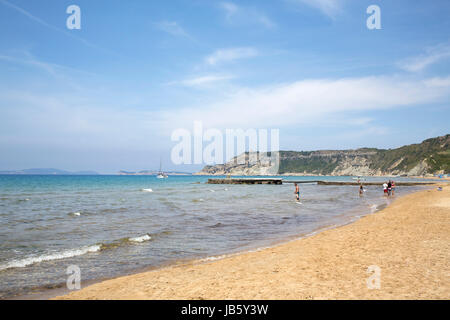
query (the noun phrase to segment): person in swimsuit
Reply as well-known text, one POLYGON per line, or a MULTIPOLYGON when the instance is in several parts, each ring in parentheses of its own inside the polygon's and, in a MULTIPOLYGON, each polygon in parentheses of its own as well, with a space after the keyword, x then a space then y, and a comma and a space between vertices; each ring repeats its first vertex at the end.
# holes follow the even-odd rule
POLYGON ((388 191, 388 196, 392 195, 391 194, 392 188, 392 184, 390 180, 389 180, 387 189, 388 191))
POLYGON ((296 199, 297 201, 301 200, 299 198, 299 187, 296 182, 295 184, 294 182, 295 189, 295 193, 294 194, 296 195, 296 199))
POLYGON ((383 185, 384 195, 387 195, 388 192, 387 187, 388 189, 388 184, 385 182, 383 185))
POLYGON ((359 195, 362 196, 364 191, 363 185, 361 183, 359 190, 359 195))
POLYGON ((393 180, 391 186, 392 192, 392 196, 394 196, 395 190, 395 183, 393 180))

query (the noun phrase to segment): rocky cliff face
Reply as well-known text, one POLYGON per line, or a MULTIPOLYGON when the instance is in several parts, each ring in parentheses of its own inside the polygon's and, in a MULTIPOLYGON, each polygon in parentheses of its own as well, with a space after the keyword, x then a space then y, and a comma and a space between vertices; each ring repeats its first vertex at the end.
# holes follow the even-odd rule
POLYGON ((225 164, 204 167, 198 174, 213 175, 276 175, 280 174, 293 175, 349 175, 353 176, 396 175, 412 176, 445 173, 450 173, 450 135, 425 140, 420 144, 410 145, 395 149, 386 150, 365 148, 354 150, 326 150, 305 152, 283 151, 267 156, 263 156, 256 153, 246 153, 234 158, 225 164))
POLYGON ((234 158, 225 164, 221 164, 212 166, 206 166, 197 174, 212 175, 235 175, 244 176, 246 175, 251 176, 255 176, 259 175, 264 176, 269 175, 278 175, 280 159, 279 157, 280 153, 275 153, 270 154, 248 153, 244 153, 234 158))

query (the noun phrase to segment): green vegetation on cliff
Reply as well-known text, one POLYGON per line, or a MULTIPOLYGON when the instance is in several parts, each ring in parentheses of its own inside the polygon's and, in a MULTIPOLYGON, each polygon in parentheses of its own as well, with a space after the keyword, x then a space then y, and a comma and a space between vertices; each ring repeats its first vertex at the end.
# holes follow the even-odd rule
POLYGON ((384 171, 388 171, 392 165, 401 159, 404 159, 394 168, 403 171, 409 171, 423 161, 428 165, 427 173, 432 173, 440 171, 450 172, 450 135, 446 135, 446 136, 428 139, 419 144, 413 144, 390 150, 379 150, 377 154, 373 157, 371 167, 374 168, 379 168, 384 171))
POLYGON ((288 151, 279 151, 279 165, 278 170, 271 162, 263 161, 252 163, 248 160, 249 156, 248 152, 237 157, 225 164, 204 167, 200 174, 227 175, 227 174, 238 175, 296 174, 321 175, 356 175, 360 176, 383 175, 407 175, 412 176, 417 175, 450 173, 450 134, 426 140, 419 144, 414 144, 388 150, 371 148, 364 148, 353 150, 288 151), (242 162, 234 161, 238 158, 245 161, 242 162), (271 166, 275 168, 274 172, 270 170, 271 166))
POLYGON ((450 134, 436 138, 428 139, 419 144, 413 144, 394 149, 382 150, 384 149, 365 148, 354 150, 331 150, 304 152, 286 151, 280 151, 280 174, 289 173, 298 173, 319 174, 328 175, 350 166, 356 167, 367 167, 371 172, 375 172, 381 174, 417 174, 450 172, 450 134))
POLYGON ((286 153, 294 153, 291 151, 286 152, 282 151, 280 154, 280 159, 281 157, 279 172, 280 174, 289 173, 301 173, 322 174, 326 175, 331 173, 337 168, 338 164, 342 157, 342 155, 337 155, 334 157, 325 157, 312 155, 302 158, 297 158, 292 154, 288 157, 286 157, 286 153))

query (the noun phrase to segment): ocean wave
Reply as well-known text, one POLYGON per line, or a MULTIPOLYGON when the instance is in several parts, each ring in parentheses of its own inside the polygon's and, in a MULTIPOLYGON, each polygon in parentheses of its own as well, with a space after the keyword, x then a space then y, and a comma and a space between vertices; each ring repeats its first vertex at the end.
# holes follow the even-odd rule
POLYGON ((89 246, 79 248, 64 250, 60 252, 50 253, 45 254, 38 256, 27 257, 27 258, 17 260, 13 260, 2 265, 0 265, 0 271, 15 268, 21 268, 29 266, 37 263, 49 261, 65 259, 83 255, 89 253, 93 253, 111 249, 116 248, 123 245, 134 243, 140 243, 151 240, 153 238, 148 234, 136 237, 124 238, 114 241, 106 243, 101 243, 89 246))
POLYGON ((202 262, 207 262, 212 261, 221 260, 230 256, 232 255, 230 254, 224 254, 226 255, 213 256, 207 257, 200 260, 202 262))
POLYGON ((103 243, 100 244, 101 251, 112 249, 122 246, 127 245, 129 245, 133 243, 140 243, 151 240, 153 238, 148 234, 147 234, 140 236, 136 237, 132 237, 122 238, 111 242, 103 243))
POLYGON ((92 246, 88 246, 80 248, 74 249, 65 250, 60 252, 46 254, 38 256, 30 257, 18 260, 14 260, 0 266, 0 271, 13 268, 20 268, 29 266, 33 264, 48 261, 64 259, 82 255, 89 253, 97 252, 101 250, 101 245, 94 245, 92 246))
POLYGON ((153 192, 153 190, 149 188, 147 189, 143 189, 140 191, 147 192, 153 192))
POLYGON ((131 238, 129 238, 129 241, 135 242, 139 242, 139 243, 151 240, 151 236, 147 234, 142 236, 131 238))

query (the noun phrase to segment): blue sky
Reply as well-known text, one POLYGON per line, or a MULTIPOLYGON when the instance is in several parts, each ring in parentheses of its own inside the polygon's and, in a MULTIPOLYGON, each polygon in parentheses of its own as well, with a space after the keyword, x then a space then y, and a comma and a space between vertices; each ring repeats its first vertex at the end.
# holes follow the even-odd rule
POLYGON ((450 132, 450 1, 302 0, 244 1, 179 0, 164 1, 0 0, 0 170, 10 170, 37 167, 53 167, 70 170, 96 170, 103 173, 158 168, 161 156, 166 170, 195 170, 202 166, 176 166, 170 162, 170 151, 175 143, 170 140, 171 132, 179 127, 192 130, 193 120, 201 120, 206 128, 278 128, 280 132, 280 149, 287 150, 339 149, 366 147, 393 148, 450 132), (73 3, 81 7, 81 30, 66 29, 66 8, 73 3), (381 31, 366 28, 367 6, 377 4, 381 10, 381 31))

